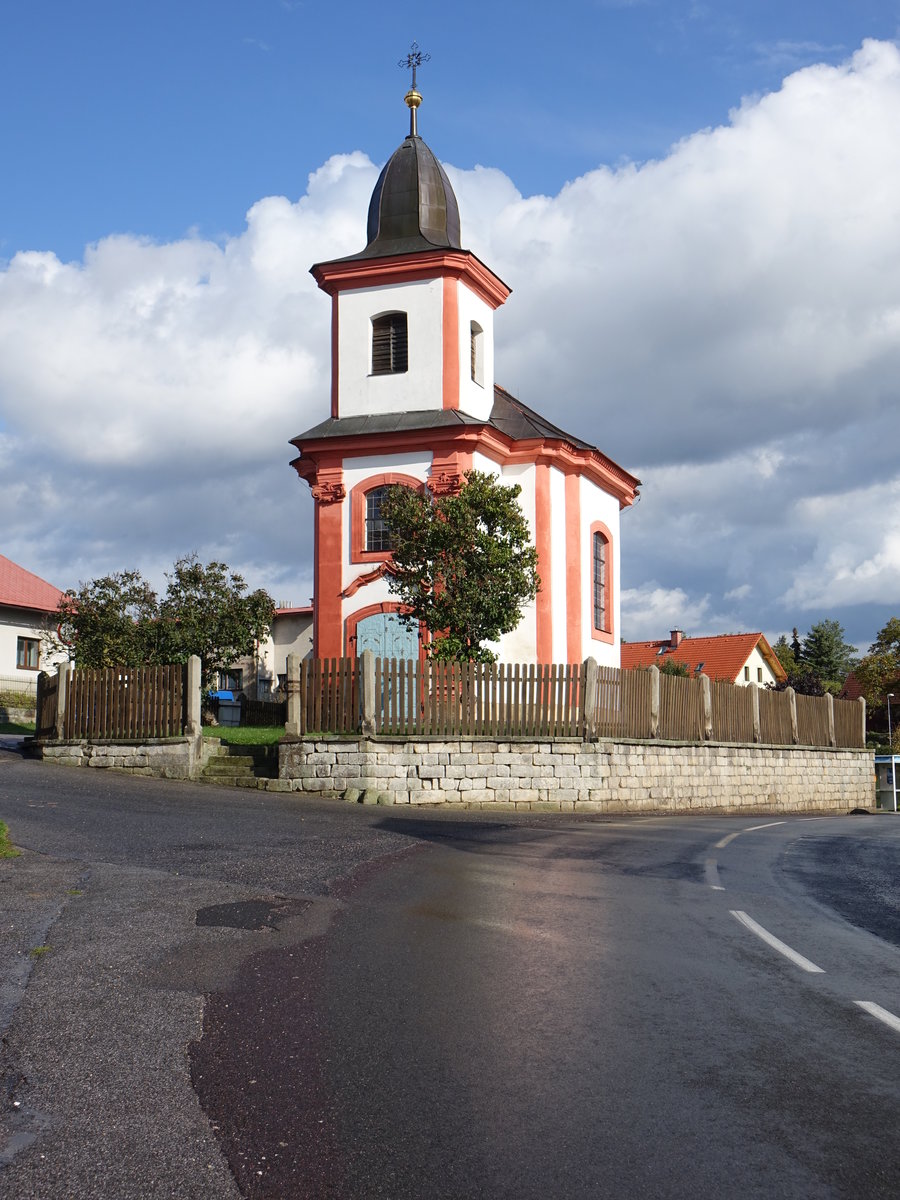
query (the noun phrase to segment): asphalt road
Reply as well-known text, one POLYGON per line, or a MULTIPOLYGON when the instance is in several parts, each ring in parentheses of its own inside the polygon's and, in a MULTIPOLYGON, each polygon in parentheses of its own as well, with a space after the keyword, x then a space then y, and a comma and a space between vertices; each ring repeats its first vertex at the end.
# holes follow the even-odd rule
POLYGON ((0 1019, 5 1103, 0 1132, 0 1194, 18 1198, 169 1197, 894 1197, 900 1192, 900 1145, 896 1136, 900 1083, 900 822, 889 816, 815 819, 645 818, 583 821, 551 816, 409 813, 45 767, 0 755, 0 815, 26 854, 0 866, 0 1019))

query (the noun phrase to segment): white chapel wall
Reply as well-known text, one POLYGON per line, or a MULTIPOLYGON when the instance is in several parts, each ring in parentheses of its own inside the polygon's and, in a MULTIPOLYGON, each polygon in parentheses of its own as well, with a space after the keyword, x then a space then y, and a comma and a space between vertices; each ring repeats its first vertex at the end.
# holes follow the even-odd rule
POLYGON ((442 323, 443 301, 442 279, 436 279, 345 291, 339 294, 338 356, 339 360, 340 416, 347 417, 389 412, 441 409, 443 404, 443 342, 442 323), (406 311, 408 320, 408 371, 396 374, 371 375, 371 357, 372 317, 391 311, 406 311))
POLYGON ((459 321, 460 384, 459 408, 479 420, 488 420, 493 406, 494 366, 493 309, 461 282, 457 282, 459 321), (479 384, 471 379, 471 324, 474 320, 482 329, 483 367, 483 382, 479 384))
POLYGON ((620 663, 620 596, 621 592, 620 511, 618 500, 585 477, 580 478, 580 488, 582 567, 582 633, 584 649, 583 657, 594 657, 601 665, 618 667, 620 663), (613 644, 592 638, 593 618, 593 559, 591 539, 591 524, 601 522, 608 528, 612 542, 613 644))

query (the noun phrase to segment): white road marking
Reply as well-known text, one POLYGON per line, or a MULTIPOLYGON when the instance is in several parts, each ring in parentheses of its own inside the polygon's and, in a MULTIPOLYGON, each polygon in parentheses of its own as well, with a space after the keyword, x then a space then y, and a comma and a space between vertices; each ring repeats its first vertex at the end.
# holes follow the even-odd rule
POLYGON ((715 844, 715 848, 720 849, 726 846, 742 833, 762 829, 773 827, 786 823, 785 820, 771 823, 749 827, 734 832, 715 844))
POLYGON ((714 890, 725 890, 719 881, 717 860, 713 858, 709 858, 705 860, 705 876, 707 884, 714 890))
POLYGON ((800 954, 765 929, 744 912, 736 910, 730 910, 731 914, 741 923, 758 937, 802 969, 810 973, 825 973, 822 969, 800 954))
POLYGON ((900 1018, 878 1005, 872 1002, 862 1001, 853 1002, 874 1017, 881 1021, 900 1034, 900 1018))

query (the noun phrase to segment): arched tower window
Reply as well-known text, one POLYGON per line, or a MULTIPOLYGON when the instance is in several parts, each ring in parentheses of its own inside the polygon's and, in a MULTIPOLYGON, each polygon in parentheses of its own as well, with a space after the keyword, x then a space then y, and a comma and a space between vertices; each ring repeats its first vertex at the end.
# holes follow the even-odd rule
POLYGON ((407 314, 403 312, 391 312, 372 318, 372 350, 371 371, 372 375, 402 373, 408 370, 408 335, 407 314))
POLYGON ((470 346, 471 368, 471 380, 484 387, 484 336, 482 327, 473 320, 470 324, 470 346))

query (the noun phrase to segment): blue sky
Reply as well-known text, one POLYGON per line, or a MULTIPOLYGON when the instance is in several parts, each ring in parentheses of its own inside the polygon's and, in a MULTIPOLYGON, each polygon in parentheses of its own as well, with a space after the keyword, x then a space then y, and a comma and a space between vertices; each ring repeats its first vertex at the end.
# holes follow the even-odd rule
POLYGON ((595 0, 591 3, 419 5, 415 11, 351 3, 329 6, 285 0, 135 0, 131 3, 37 1, 4 12, 0 112, 0 470, 5 519, 0 551, 61 586, 135 565, 160 585, 165 567, 186 551, 223 557, 281 600, 305 604, 311 592, 311 502, 288 465, 291 438, 327 415, 328 303, 307 275, 310 263, 362 248, 367 202, 380 165, 405 135, 407 76, 397 65, 414 37, 432 58, 420 71, 420 131, 448 168, 460 201, 464 241, 515 289, 496 322, 498 381, 644 479, 641 502, 623 516, 623 633, 630 639, 661 636, 677 624, 694 634, 761 629, 772 637, 833 615, 862 649, 900 605, 900 475, 896 392, 900 369, 900 4, 874 0, 810 3, 595 0))
POLYGON ((0 152, 7 168, 0 206, 0 256, 24 249, 51 249, 64 258, 80 258, 84 245, 116 231, 170 240, 192 230, 211 238, 240 230, 246 210, 262 195, 300 196, 308 173, 335 152, 362 149, 377 162, 388 156, 402 131, 404 74, 396 65, 414 36, 433 59, 421 71, 423 133, 444 159, 464 169, 481 163, 502 169, 524 194, 550 193, 598 164, 658 157, 683 135, 723 122, 742 96, 776 88, 786 73, 812 62, 841 62, 865 37, 894 38, 900 10, 884 0, 743 0, 601 0, 539 4, 418 4, 413 22, 406 8, 348 1, 332 5, 296 0, 160 0, 154 3, 40 0, 8 7, 3 19, 4 67, 0 81, 0 152))

